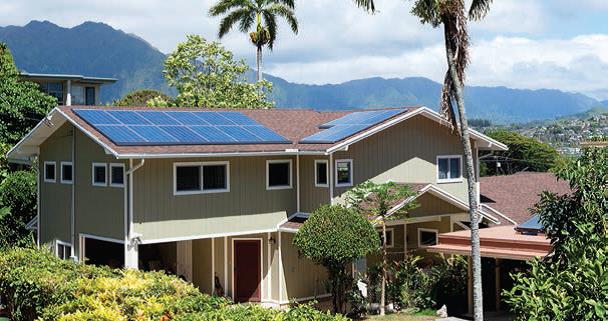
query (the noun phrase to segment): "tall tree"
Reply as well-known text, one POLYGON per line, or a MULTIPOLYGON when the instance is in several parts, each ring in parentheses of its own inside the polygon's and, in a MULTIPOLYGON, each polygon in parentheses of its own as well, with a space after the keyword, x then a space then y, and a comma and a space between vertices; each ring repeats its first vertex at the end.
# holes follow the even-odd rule
POLYGON ((262 49, 266 46, 272 51, 276 39, 278 30, 277 17, 281 17, 285 19, 294 33, 298 34, 298 22, 294 12, 295 6, 295 0, 220 0, 217 4, 210 8, 209 12, 211 16, 224 16, 220 23, 220 28, 218 34, 219 38, 223 37, 237 24, 240 31, 244 33, 249 33, 250 40, 256 48, 257 58, 257 80, 261 82, 262 78, 261 64, 262 66, 262 49), (248 32, 254 27, 253 31, 248 32))
POLYGON ((419 18, 423 24, 429 23, 434 27, 443 26, 444 39, 448 70, 445 76, 441 99, 441 111, 459 132, 463 149, 468 188, 469 212, 471 224, 471 250, 473 282, 473 300, 474 320, 479 321, 483 320, 483 312, 480 247, 479 232, 479 224, 480 218, 477 197, 478 193, 474 168, 472 150, 464 102, 464 90, 465 72, 469 62, 469 45, 468 20, 478 20, 483 18, 489 10, 492 0, 472 0, 467 14, 464 0, 415 0, 412 10, 413 14, 419 18), (453 103, 456 102, 457 116, 453 103))
POLYGON ((386 225, 387 221, 397 220, 405 218, 410 210, 418 206, 415 201, 407 201, 415 195, 408 185, 400 185, 393 182, 378 184, 371 181, 366 181, 348 192, 346 197, 347 203, 375 225, 381 227, 382 231, 381 257, 382 255, 381 275, 380 315, 385 315, 387 274, 388 266, 387 244, 386 225))

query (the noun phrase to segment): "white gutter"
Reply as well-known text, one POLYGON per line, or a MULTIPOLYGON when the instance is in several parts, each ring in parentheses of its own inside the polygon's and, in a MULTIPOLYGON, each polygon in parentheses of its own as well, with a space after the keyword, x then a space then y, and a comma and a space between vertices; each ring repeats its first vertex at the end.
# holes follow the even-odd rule
POLYGON ((300 207, 301 203, 300 198, 300 156, 298 153, 296 156, 296 174, 297 186, 296 184, 297 201, 296 212, 300 212, 300 207))
MULTIPOLYGON (((71 207, 70 211, 71 231, 70 235, 71 241, 71 250, 70 257, 74 260, 76 259, 74 251, 75 249, 74 243, 76 238, 75 233, 75 185, 76 181, 75 176, 75 137, 76 133, 73 126, 72 129, 72 140, 71 153, 72 171, 71 194, 71 207)), ((59 171, 61 177, 62 174, 62 166, 60 163, 60 169, 59 171)), ((62 178, 60 177, 60 182, 62 178)))

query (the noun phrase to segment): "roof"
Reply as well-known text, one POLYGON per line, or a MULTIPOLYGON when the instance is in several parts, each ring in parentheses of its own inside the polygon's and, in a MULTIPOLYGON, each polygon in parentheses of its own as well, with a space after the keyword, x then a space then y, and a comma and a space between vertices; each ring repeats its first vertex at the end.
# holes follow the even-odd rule
MULTIPOLYGON (((512 225, 506 225, 479 229, 480 247, 480 253, 482 257, 498 258, 520 260, 527 260, 539 257, 543 257, 547 255, 551 248, 550 240, 543 234, 533 235, 527 235, 517 232, 512 225)), ((426 249, 431 252, 449 254, 470 255, 471 251, 470 230, 463 230, 461 231, 439 234, 438 239, 438 244, 426 249)))
MULTIPOLYGON (((329 144, 324 143, 306 144, 299 143, 303 138, 323 130, 318 126, 356 111, 346 111, 324 112, 302 109, 237 109, 242 113, 279 134, 293 143, 287 144, 272 144, 168 145, 124 146, 116 145, 77 115, 73 109, 88 109, 153 110, 200 111, 200 108, 161 108, 139 107, 102 107, 80 106, 62 106, 54 109, 46 119, 51 119, 50 123, 44 120, 37 126, 9 152, 9 159, 23 160, 32 155, 39 145, 55 130, 66 121, 73 124, 101 146, 109 153, 118 158, 165 158, 265 154, 326 154, 345 149, 350 145, 385 129, 417 115, 421 115, 445 125, 449 124, 441 115, 425 107, 405 107, 406 111, 398 114, 360 132, 356 133, 337 142, 329 144)), ((506 146, 478 132, 472 131, 470 136, 477 141, 480 148, 496 150, 507 150, 506 146)), ((230 109, 212 109, 216 110, 232 110, 230 109)))
POLYGON ((553 173, 543 173, 523 172, 511 175, 483 177, 480 178, 481 201, 484 207, 490 211, 494 210, 502 214, 501 218, 505 224, 520 224, 528 220, 533 214, 530 210, 540 199, 540 194, 544 191, 552 192, 561 195, 568 194, 572 192, 567 181, 559 180, 553 173))
POLYGON ((97 77, 92 77, 80 75, 72 74, 49 74, 35 73, 21 72, 20 75, 22 78, 33 79, 37 78, 57 80, 78 80, 86 82, 99 83, 114 83, 119 80, 115 78, 97 77))

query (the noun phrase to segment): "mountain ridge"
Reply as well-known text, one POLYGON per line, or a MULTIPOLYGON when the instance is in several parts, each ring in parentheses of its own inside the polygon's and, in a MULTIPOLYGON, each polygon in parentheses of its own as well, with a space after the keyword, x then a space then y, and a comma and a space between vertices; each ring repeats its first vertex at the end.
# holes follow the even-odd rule
MULTIPOLYGON (((22 27, 14 26, 0 27, 0 41, 7 42, 19 69, 36 73, 67 73, 119 78, 118 83, 103 87, 101 101, 108 103, 135 89, 155 89, 172 94, 165 82, 162 73, 165 55, 143 38, 114 28, 106 23, 88 21, 70 28, 62 27, 48 21, 32 21, 22 27)), ((423 77, 386 78, 378 77, 351 80, 338 84, 326 84, 322 85, 293 83, 279 77, 266 74, 265 78, 273 83, 272 97, 279 108, 311 108, 319 110, 336 110, 423 105, 436 109, 439 103, 441 84, 423 77)), ((464 91, 467 111, 471 118, 485 118, 497 123, 527 122, 537 120, 550 119, 580 113, 603 104, 608 107, 608 101, 602 102, 579 93, 571 93, 553 89, 534 90, 499 87, 467 86, 464 91)), ((255 79, 252 71, 247 74, 249 79, 255 79)))

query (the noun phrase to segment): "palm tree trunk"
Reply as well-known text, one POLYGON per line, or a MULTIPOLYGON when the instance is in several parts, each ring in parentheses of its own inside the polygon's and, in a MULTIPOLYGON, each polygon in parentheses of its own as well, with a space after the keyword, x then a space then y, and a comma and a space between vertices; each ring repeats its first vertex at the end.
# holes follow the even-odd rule
POLYGON ((472 152, 468 124, 465 112, 465 108, 463 92, 463 85, 458 76, 455 64, 454 54, 449 45, 446 45, 446 51, 450 76, 455 87, 454 93, 458 110, 461 137, 461 141, 465 157, 465 168, 467 177, 468 189, 469 210, 471 237, 471 250, 473 282, 473 308, 475 321, 483 321, 483 302, 481 272, 480 239, 479 241, 479 219, 476 177, 475 175, 472 152))
POLYGON ((262 70, 261 72, 262 64, 262 47, 260 46, 258 47, 257 48, 257 82, 262 81, 263 77, 262 76, 262 70))
POLYGON ((385 315, 386 295, 386 275, 387 277, 386 268, 387 263, 386 246, 386 225, 384 221, 382 221, 382 232, 383 236, 382 249, 382 267, 381 271, 382 275, 381 286, 380 311, 380 315, 383 316, 385 315))

